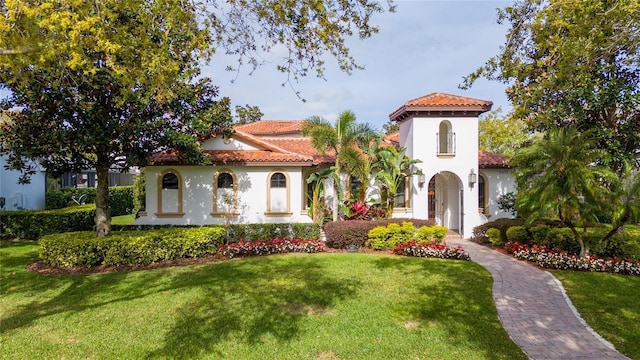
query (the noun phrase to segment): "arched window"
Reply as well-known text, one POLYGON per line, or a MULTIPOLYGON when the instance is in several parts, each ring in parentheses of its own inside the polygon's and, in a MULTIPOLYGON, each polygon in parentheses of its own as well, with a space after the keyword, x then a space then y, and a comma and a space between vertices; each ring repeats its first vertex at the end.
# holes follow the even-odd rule
POLYGON ((410 181, 410 177, 404 177, 401 181, 397 189, 397 191, 394 197, 394 208, 410 208, 409 200, 410 198, 409 193, 410 185, 409 187, 410 181))
POLYGON ((443 120, 445 121, 440 122, 439 129, 439 133, 437 134, 438 140, 438 148, 437 150, 438 154, 455 154, 455 133, 452 132, 452 128, 451 123, 447 120, 443 120))
POLYGON ((485 178, 483 174, 479 174, 478 179, 478 209, 479 213, 488 214, 488 208, 487 195, 486 197, 488 183, 485 178))
POLYGON ((215 173, 213 181, 214 185, 213 196, 213 207, 212 216, 238 216, 237 182, 235 174, 229 170, 222 170, 215 173))
POLYGON ((161 173, 158 178, 158 192, 157 196, 158 202, 158 207, 156 215, 159 217, 182 217, 183 215, 182 182, 180 174, 176 170, 168 169, 161 173))
POLYGON ((290 203, 290 194, 288 173, 281 171, 276 171, 269 174, 267 180, 268 180, 267 199, 267 207, 266 216, 291 216, 290 203))

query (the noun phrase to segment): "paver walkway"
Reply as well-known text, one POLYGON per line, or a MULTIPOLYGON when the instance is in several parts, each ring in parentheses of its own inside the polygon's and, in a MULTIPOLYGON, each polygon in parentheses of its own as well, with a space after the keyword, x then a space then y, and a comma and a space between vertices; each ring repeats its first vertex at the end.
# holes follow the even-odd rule
POLYGON ((613 346, 593 331, 578 314, 565 293, 560 283, 552 274, 509 256, 455 236, 448 236, 446 241, 450 245, 461 244, 472 260, 486 268, 494 276, 493 295, 501 323, 512 339, 532 359, 591 359, 595 360, 616 359, 630 359, 615 350, 613 346))

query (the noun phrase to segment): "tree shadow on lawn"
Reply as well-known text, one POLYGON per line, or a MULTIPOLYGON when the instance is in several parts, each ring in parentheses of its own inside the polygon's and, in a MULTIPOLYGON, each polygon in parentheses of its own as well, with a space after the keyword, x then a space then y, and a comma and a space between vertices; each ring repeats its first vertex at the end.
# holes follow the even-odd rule
POLYGON ((219 263, 214 266, 201 266, 191 272, 181 274, 173 279, 176 288, 197 286, 205 290, 198 300, 189 302, 177 309, 176 321, 166 334, 164 346, 149 354, 146 358, 200 358, 204 353, 224 357, 220 345, 230 340, 250 346, 260 344, 268 338, 278 341, 289 341, 300 335, 300 323, 305 317, 330 314, 337 301, 356 295, 360 282, 353 279, 342 279, 327 275, 323 263, 316 256, 289 255, 247 259, 219 263))
MULTIPOLYGON (((520 353, 522 359, 526 359, 525 355, 511 339, 500 323, 492 294, 493 279, 489 272, 477 264, 466 261, 422 258, 416 260, 419 264, 419 271, 427 272, 428 282, 417 287, 417 292, 411 301, 399 305, 406 317, 424 326, 437 326, 447 332, 452 339, 465 339, 470 344, 459 343, 460 348, 466 346, 475 351, 481 351, 486 359, 510 359, 520 353)), ((396 258, 389 257, 378 260, 377 267, 381 269, 394 269, 411 273, 416 271, 415 263, 406 261, 408 259, 400 257, 396 258)))
POLYGON ((38 275, 23 271, 12 281, 23 284, 17 286, 15 291, 24 293, 33 300, 17 306, 17 311, 6 317, 0 322, 0 332, 16 329, 29 325, 41 318, 64 313, 73 314, 107 305, 141 298, 160 291, 167 290, 166 281, 162 281, 166 273, 159 271, 151 272, 137 278, 135 273, 119 273, 100 275, 80 275, 59 277, 38 275), (60 287, 65 288, 53 297, 47 298, 44 292, 60 287))

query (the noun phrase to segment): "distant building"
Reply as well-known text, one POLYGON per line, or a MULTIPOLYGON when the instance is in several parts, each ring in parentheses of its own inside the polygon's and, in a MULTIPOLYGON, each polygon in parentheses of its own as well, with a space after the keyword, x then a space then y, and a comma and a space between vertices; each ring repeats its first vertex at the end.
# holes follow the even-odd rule
POLYGON ((44 169, 40 169, 32 176, 29 184, 17 184, 21 173, 19 171, 7 170, 4 166, 6 163, 6 156, 0 156, 0 210, 16 210, 39 209, 44 209, 45 205, 46 177, 44 169))

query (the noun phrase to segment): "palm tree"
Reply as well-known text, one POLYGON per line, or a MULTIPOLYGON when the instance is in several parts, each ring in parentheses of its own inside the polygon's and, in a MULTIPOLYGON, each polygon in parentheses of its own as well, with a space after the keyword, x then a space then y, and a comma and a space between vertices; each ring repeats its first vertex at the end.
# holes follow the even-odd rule
POLYGON ((349 174, 361 181, 361 185, 357 194, 357 201, 364 203, 366 199, 366 195, 368 191, 368 187, 375 164, 378 160, 377 153, 383 138, 379 135, 370 141, 361 143, 359 147, 349 148, 343 150, 343 161, 349 174))
POLYGON ((518 185, 517 212, 526 217, 529 224, 538 219, 555 215, 571 230, 580 246, 580 257, 589 252, 589 244, 587 234, 587 226, 590 221, 597 221, 597 214, 605 207, 603 194, 607 194, 608 190, 605 184, 616 178, 612 171, 597 164, 607 154, 596 148, 594 138, 588 133, 579 133, 575 128, 561 128, 550 131, 542 137, 536 139, 530 146, 519 149, 511 161, 516 168, 514 172, 518 185))
MULTIPOLYGON (((310 137, 313 147, 324 155, 331 150, 335 156, 335 179, 341 179, 342 162, 348 149, 357 148, 359 144, 367 143, 376 136, 376 132, 368 123, 360 124, 356 122, 355 114, 348 110, 340 113, 334 125, 321 117, 317 116, 312 116, 305 121, 302 128, 303 135, 310 137)), ((334 181, 333 212, 333 220, 337 221, 339 213, 339 205, 342 201, 343 195, 343 189, 339 181, 334 181)))
POLYGON ((377 171, 376 176, 376 180, 380 185, 380 189, 381 203, 382 207, 385 211, 387 218, 391 218, 395 204, 395 196, 400 186, 405 180, 406 177, 417 173, 414 169, 414 164, 423 162, 418 159, 410 159, 406 154, 406 148, 402 147, 398 148, 390 146, 379 148, 377 152, 377 161, 374 167, 377 171))

